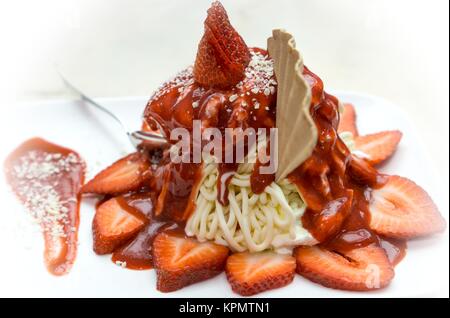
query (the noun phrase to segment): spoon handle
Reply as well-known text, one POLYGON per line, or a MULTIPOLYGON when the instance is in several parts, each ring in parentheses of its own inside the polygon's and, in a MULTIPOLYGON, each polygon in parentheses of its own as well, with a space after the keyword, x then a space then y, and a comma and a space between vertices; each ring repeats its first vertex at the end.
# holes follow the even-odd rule
POLYGON ((82 100, 95 107, 111 118, 122 127, 123 130, 127 135, 130 141, 135 148, 142 146, 159 147, 164 147, 168 145, 168 140, 161 135, 149 132, 139 131, 129 132, 121 120, 112 112, 89 97, 76 87, 57 69, 56 69, 59 76, 66 86, 73 92, 80 96, 82 100))

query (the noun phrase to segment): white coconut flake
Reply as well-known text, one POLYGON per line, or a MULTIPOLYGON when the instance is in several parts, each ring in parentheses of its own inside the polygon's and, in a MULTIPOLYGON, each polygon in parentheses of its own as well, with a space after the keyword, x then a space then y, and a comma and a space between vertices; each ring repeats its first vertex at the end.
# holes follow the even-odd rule
POLYGON ((229 101, 232 103, 238 99, 238 95, 237 94, 233 94, 235 95, 231 95, 229 98, 229 101))
MULTIPOLYGON (((258 94, 262 91, 266 96, 273 95, 276 91, 277 82, 274 78, 274 69, 273 60, 269 57, 259 52, 251 51, 251 60, 248 66, 245 71, 245 75, 246 79, 244 81, 247 83, 251 83, 250 91, 254 94, 258 94)), ((237 85, 238 88, 243 86, 243 81, 237 85)))
POLYGON ((179 73, 174 77, 170 80, 162 84, 156 91, 151 98, 150 102, 157 100, 168 93, 175 87, 179 93, 182 93, 186 87, 193 83, 194 83, 193 74, 193 70, 192 66, 179 73))
POLYGON ((121 268, 126 268, 127 266, 127 262, 125 261, 121 262, 123 261, 117 261, 114 263, 118 266, 123 267, 121 268))
POLYGON ((40 225, 42 230, 48 233, 55 239, 61 237, 65 237, 64 226, 70 222, 69 218, 70 206, 77 203, 77 198, 73 197, 62 200, 56 189, 58 182, 53 180, 62 173, 71 171, 77 165, 81 164, 79 159, 73 152, 66 156, 59 154, 53 154, 47 153, 39 154, 35 151, 31 151, 19 158, 18 163, 14 165, 11 172, 13 177, 17 180, 16 186, 18 194, 23 201, 34 222, 40 225))

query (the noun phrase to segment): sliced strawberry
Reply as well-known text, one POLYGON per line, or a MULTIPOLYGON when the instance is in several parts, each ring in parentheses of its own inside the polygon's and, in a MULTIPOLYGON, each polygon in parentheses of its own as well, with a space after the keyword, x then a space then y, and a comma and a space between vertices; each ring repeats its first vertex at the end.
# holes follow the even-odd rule
POLYGON ((139 153, 134 153, 124 158, 121 159, 95 176, 94 178, 82 187, 82 193, 109 194, 119 194, 135 190, 141 186, 145 179, 150 166, 146 157, 139 153))
POLYGON ((407 239, 429 235, 444 231, 446 227, 446 222, 441 215, 437 207, 427 193, 419 186, 408 179, 397 176, 390 176, 383 187, 372 191, 372 199, 369 208, 371 215, 370 228, 380 234, 389 237, 401 239, 407 239))
POLYGON ((360 136, 355 139, 355 146, 356 150, 355 153, 369 162, 370 164, 375 165, 379 164, 387 159, 393 155, 396 150, 398 145, 402 138, 402 133, 399 131, 386 131, 378 133, 364 136, 360 136))
POLYGON ((282 287, 291 283, 294 277, 296 264, 294 257, 287 255, 282 255, 271 252, 263 252, 259 253, 240 253, 231 255, 227 260, 226 269, 227 278, 234 292, 244 296, 254 295, 265 291, 282 287))
POLYGON ((222 4, 218 1, 214 1, 211 7, 208 11, 208 16, 205 22, 205 33, 199 45, 197 56, 194 69, 194 77, 197 82, 204 86, 222 89, 226 89, 232 87, 243 79, 245 75, 245 69, 250 61, 250 52, 242 37, 238 34, 230 23, 228 16, 222 4))
POLYGON ((365 291, 383 288, 387 286, 394 277, 394 270, 385 252, 382 248, 375 246, 369 246, 352 250, 343 254, 339 254, 325 249, 321 247, 313 246, 315 247, 298 247, 294 252, 297 262, 297 272, 301 275, 310 280, 324 286, 336 289, 356 291, 365 291))
POLYGON ((344 111, 340 118, 340 121, 338 131, 340 133, 344 132, 348 132, 352 133, 355 138, 359 135, 356 124, 356 114, 354 106, 351 104, 345 104, 344 107, 344 111))
POLYGON ((184 287, 213 277, 219 274, 223 271, 229 251, 226 247, 209 242, 202 243, 190 238, 186 238, 181 234, 169 232, 162 232, 155 237, 153 244, 153 260, 157 275, 157 289, 162 292, 170 292, 178 290, 184 287))
POLYGON ((146 217, 141 214, 138 210, 126 204, 122 197, 118 197, 109 200, 103 203, 97 208, 93 223, 93 237, 94 243, 93 247, 95 252, 100 255, 109 254, 113 252, 117 248, 124 244, 131 239, 146 225, 147 221, 146 217))

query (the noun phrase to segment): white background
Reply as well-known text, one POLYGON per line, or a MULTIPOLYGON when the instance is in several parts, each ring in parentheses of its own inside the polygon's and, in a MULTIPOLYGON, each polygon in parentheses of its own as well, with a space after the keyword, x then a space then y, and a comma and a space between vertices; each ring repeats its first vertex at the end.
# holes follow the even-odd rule
MULTIPOLYGON (((324 79, 326 87, 367 93, 385 98, 394 102, 408 114, 431 159, 432 167, 440 177, 441 190, 448 194, 449 174, 449 2, 444 0, 223 0, 233 23, 249 45, 265 47, 266 40, 273 28, 282 27, 293 33, 309 67, 324 79)), ((15 102, 70 98, 53 69, 53 63, 58 63, 63 71, 80 87, 92 96, 148 96, 162 81, 194 61, 197 45, 202 33, 204 18, 210 0, 44 0, 36 1, 17 0, 1 2, 0 10, 0 108, 13 111, 15 102)), ((8 137, 3 130, 0 140, 8 137)))

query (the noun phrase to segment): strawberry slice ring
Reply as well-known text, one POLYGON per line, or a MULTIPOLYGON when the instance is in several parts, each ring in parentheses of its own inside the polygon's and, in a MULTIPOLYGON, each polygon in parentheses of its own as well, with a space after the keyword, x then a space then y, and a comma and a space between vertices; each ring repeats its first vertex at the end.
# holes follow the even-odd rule
POLYGON ((139 211, 127 205, 122 197, 118 197, 109 200, 99 205, 94 218, 93 223, 94 251, 100 255, 109 254, 133 237, 143 228, 148 221, 139 211))
POLYGON ((374 246, 368 246, 366 247, 352 250, 344 254, 340 254, 318 247, 298 247, 294 253, 297 261, 297 272, 312 281, 331 288, 355 291, 369 291, 386 287, 394 277, 394 271, 385 251, 381 248, 374 246))
POLYGON ((244 296, 251 296, 269 290, 282 287, 291 283, 294 279, 295 267, 295 259, 288 255, 283 255, 267 252, 261 253, 240 253, 234 254, 227 259, 226 270, 228 280, 233 290, 237 293, 244 296))
POLYGON ((211 278, 219 274, 223 271, 229 251, 226 247, 209 242, 201 243, 195 240, 186 238, 181 234, 171 231, 161 233, 154 239, 153 246, 153 254, 154 262, 157 274, 157 287, 160 292, 171 292, 192 284, 198 282, 211 278))
POLYGON ((95 177, 82 187, 81 192, 84 193, 107 194, 111 195, 125 193, 138 189, 143 183, 149 171, 149 162, 147 158, 140 153, 133 153, 119 160, 109 167, 97 174, 95 177))
POLYGON ((354 141, 355 145, 354 153, 358 155, 362 158, 366 160, 371 164, 375 166, 385 161, 391 157, 395 153, 396 149, 402 138, 402 133, 399 131, 386 131, 381 133, 372 134, 364 136, 357 136, 354 141))

